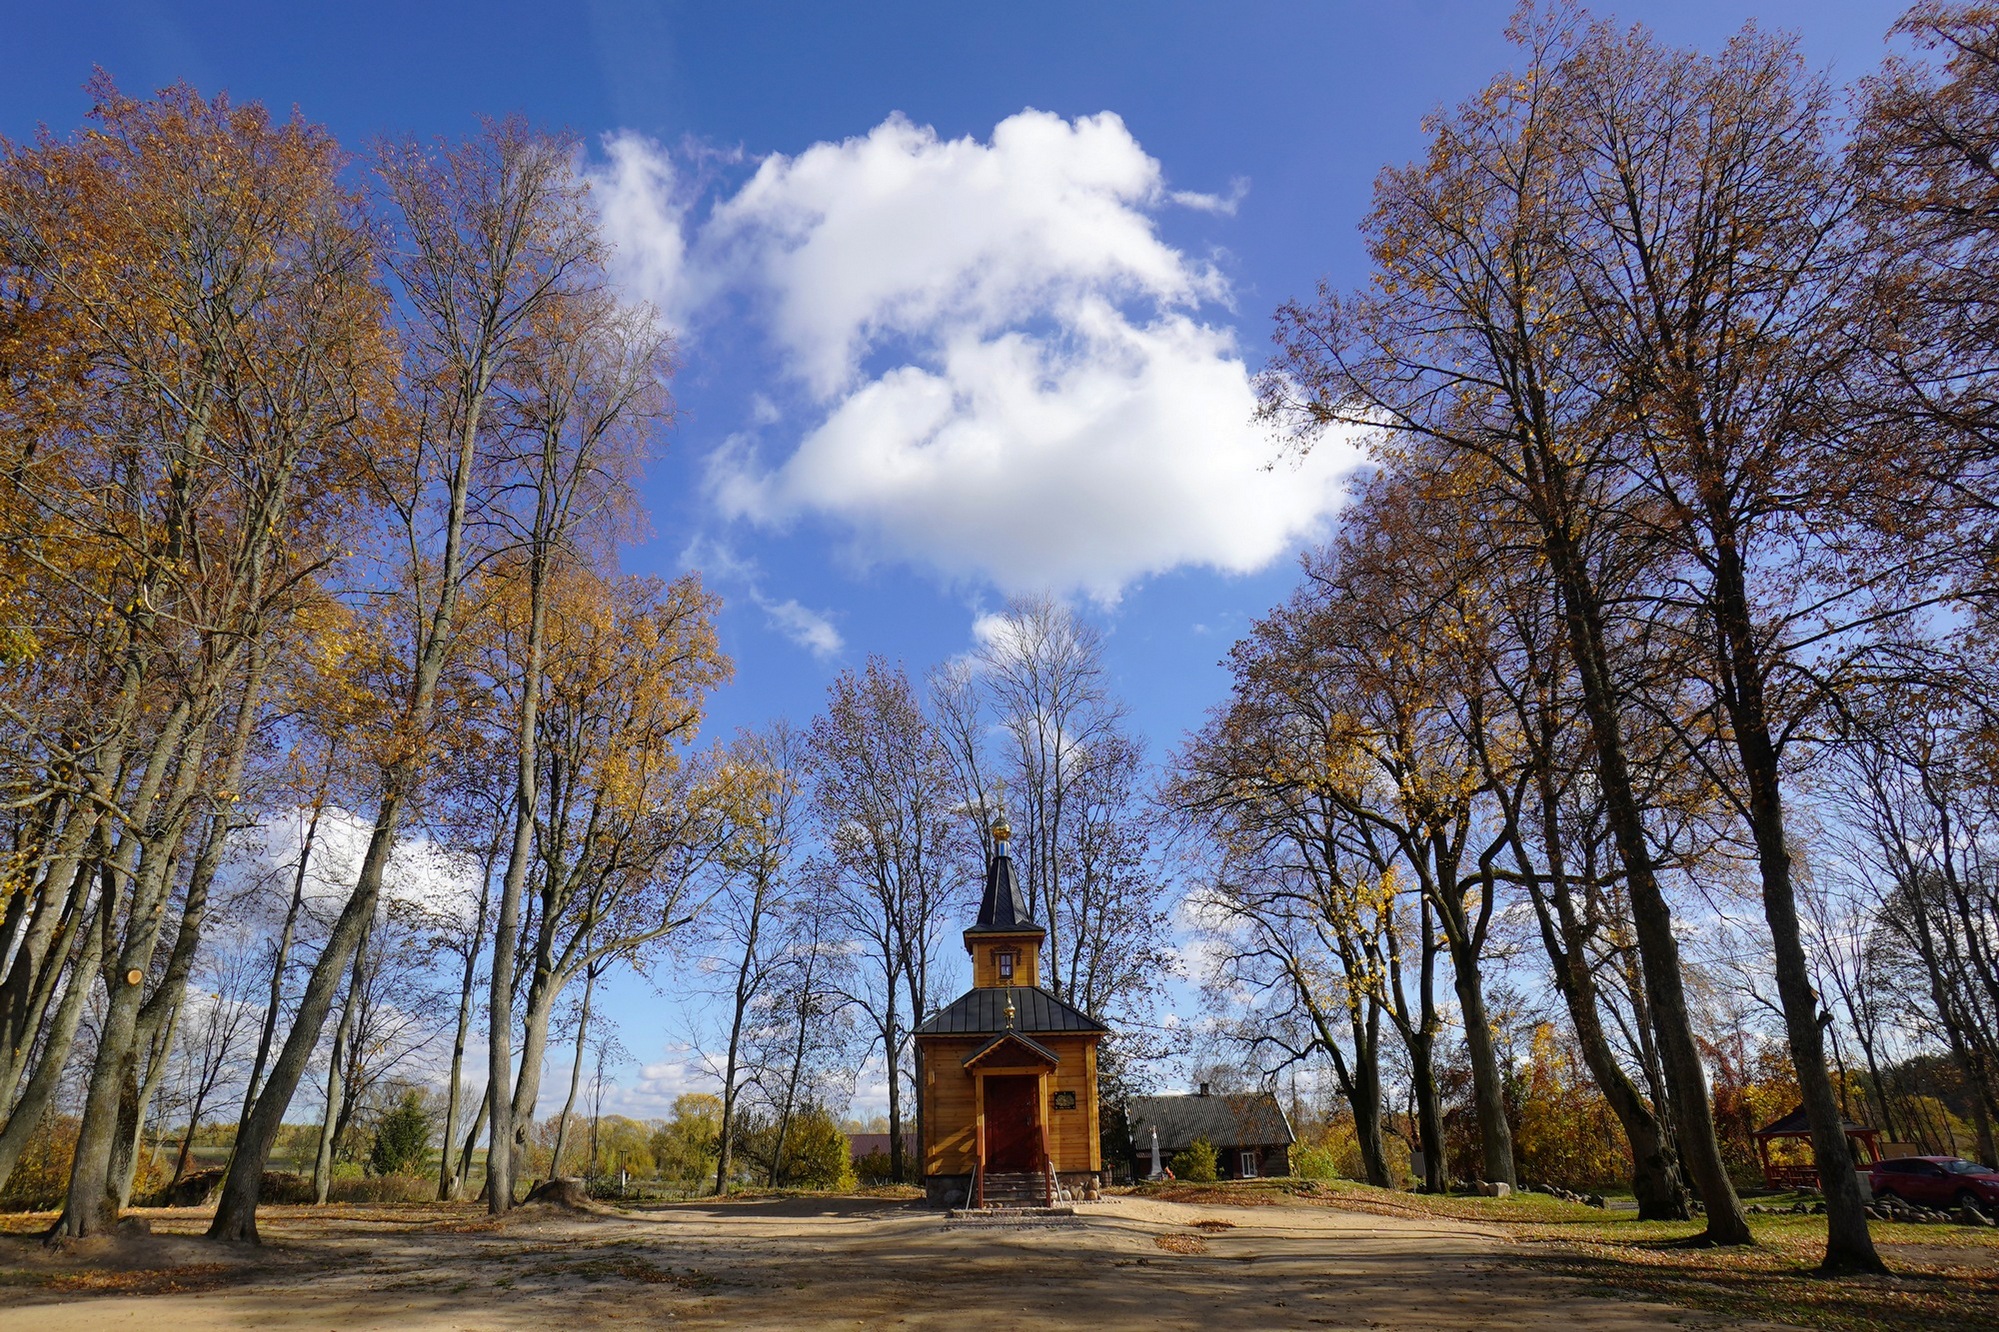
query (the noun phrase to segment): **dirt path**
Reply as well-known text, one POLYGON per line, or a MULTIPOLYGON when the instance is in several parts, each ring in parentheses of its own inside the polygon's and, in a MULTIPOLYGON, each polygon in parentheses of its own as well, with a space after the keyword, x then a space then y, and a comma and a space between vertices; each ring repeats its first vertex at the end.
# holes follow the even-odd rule
POLYGON ((1316 1206, 1208 1207, 1119 1198, 1080 1207, 1072 1223, 1019 1228, 954 1223, 907 1204, 840 1199, 683 1206, 641 1214, 535 1215, 491 1230, 469 1210, 270 1208, 264 1224, 267 1249, 224 1252, 189 1238, 203 1219, 191 1212, 153 1212, 156 1237, 51 1259, 24 1237, 0 1241, 0 1328, 58 1332, 87 1329, 472 1329, 645 1327, 942 1328, 1001 1320, 1084 1328, 1644 1328, 1727 1325, 1683 1309, 1581 1296, 1574 1285, 1533 1271, 1501 1233, 1462 1222, 1374 1216, 1316 1206))

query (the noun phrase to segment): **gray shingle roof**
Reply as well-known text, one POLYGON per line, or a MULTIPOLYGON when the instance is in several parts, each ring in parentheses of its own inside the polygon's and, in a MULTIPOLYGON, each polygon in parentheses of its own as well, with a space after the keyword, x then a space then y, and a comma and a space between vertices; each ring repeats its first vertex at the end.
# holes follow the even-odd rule
POLYGON ((1108 1030, 1101 1022, 1037 986, 1017 986, 1009 988, 976 988, 959 997, 917 1028, 916 1035, 987 1034, 1002 1032, 1008 1027, 1004 1011, 1010 995, 1017 1010, 1012 1028, 1025 1033, 1076 1032, 1104 1032, 1108 1030))
MULTIPOLYGON (((1806 1113, 1801 1105, 1789 1113, 1753 1132, 1752 1137, 1802 1135, 1810 1133, 1810 1127, 1806 1113)), ((1869 1127, 1842 1120, 1843 1130, 1846 1134, 1869 1133, 1878 1131, 1869 1127)))
POLYGON ((1225 1149, 1239 1146, 1291 1144, 1296 1138, 1275 1095, 1269 1092, 1198 1095, 1136 1096, 1127 1099, 1127 1117, 1135 1150, 1149 1152, 1152 1128, 1156 1125, 1162 1153, 1185 1150, 1198 1137, 1205 1137, 1213 1147, 1225 1149))

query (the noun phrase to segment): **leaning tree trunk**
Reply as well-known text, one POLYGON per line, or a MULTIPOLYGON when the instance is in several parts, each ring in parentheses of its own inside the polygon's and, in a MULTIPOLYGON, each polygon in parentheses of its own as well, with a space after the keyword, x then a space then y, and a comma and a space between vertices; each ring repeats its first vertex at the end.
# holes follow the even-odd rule
POLYGON ((1612 1051, 1597 1005, 1597 993, 1581 927, 1570 904, 1559 861, 1550 870, 1556 881, 1554 910, 1538 890, 1531 891, 1556 986, 1564 999, 1584 1062, 1624 1132, 1633 1162, 1632 1185, 1641 1220, 1687 1220, 1693 1213, 1675 1153, 1660 1122, 1612 1051))
POLYGON ((109 946, 108 931, 103 928, 103 912, 93 911, 77 931, 79 941, 68 984, 48 1032, 43 1055, 0 1132, 0 1189, 4 1187, 26 1146, 39 1125, 58 1086, 83 1013, 98 977, 102 959, 109 946))
POLYGON ((256 1214, 262 1178, 289 1106, 318 1042, 341 979, 372 922, 380 897, 382 878, 402 804, 399 794, 385 795, 357 882, 308 981, 291 1030, 250 1115, 244 1120, 223 1184, 215 1217, 206 1235, 211 1239, 257 1242, 256 1214))
POLYGON ((324 1205, 329 1197, 335 1140, 346 1098, 345 1066, 364 977, 366 938, 364 937, 355 954, 347 997, 337 1024, 329 1062, 324 1111, 316 1149, 313 1182, 315 1204, 324 1205))
POLYGON ((1393 1187, 1384 1144, 1380 1066, 1380 1005, 1369 1001, 1366 1021, 1352 1023, 1355 1057, 1349 1101, 1354 1117, 1356 1138, 1368 1184, 1383 1188, 1393 1187))
MULTIPOLYGON (((1562 837, 1554 775, 1546 758, 1552 743, 1552 722, 1543 721, 1534 774, 1540 805, 1541 834, 1546 850, 1548 888, 1545 895, 1530 872, 1527 876, 1528 889, 1556 987, 1565 1002, 1584 1061, 1625 1135, 1633 1163, 1632 1185, 1642 1220, 1683 1220, 1691 1217, 1691 1201, 1664 1126, 1646 1103, 1614 1052, 1604 1030, 1595 976, 1587 948, 1591 932, 1577 912, 1562 837)), ((1515 837, 1515 852, 1524 871, 1532 865, 1524 843, 1515 837)))
POLYGON ((492 871, 498 852, 497 836, 490 845, 482 871, 481 892, 473 936, 468 945, 462 972, 458 1013, 448 1085, 448 1097, 440 1160, 438 1201, 446 1201, 458 1197, 457 1173, 454 1169, 453 1144, 460 1113, 464 1057, 471 1022, 477 958, 482 945, 489 902, 492 871))
POLYGON ((1543 546, 1559 586, 1581 700, 1588 719, 1605 813, 1623 868, 1647 996, 1651 1004, 1663 1071, 1680 1121, 1680 1156, 1706 1209, 1705 1240, 1716 1245, 1751 1245, 1754 1239, 1720 1151, 1702 1062, 1695 1043, 1671 912, 1659 883, 1641 808, 1628 766, 1619 700, 1610 665, 1597 591, 1568 532, 1543 512, 1543 546))
POLYGON ((1764 693, 1763 666, 1755 640, 1743 569, 1734 544, 1719 527, 1716 534, 1715 615, 1734 688, 1726 694, 1730 724, 1747 789, 1749 819, 1758 859, 1766 919, 1771 932, 1774 972, 1824 1195, 1828 1225, 1827 1247, 1821 1271, 1885 1273, 1868 1229, 1865 1201, 1854 1171, 1840 1106, 1827 1068, 1821 1010, 1799 924, 1783 810, 1779 753, 1771 733, 1764 693))
POLYGON ((152 1104, 164 1079, 169 1054, 178 1031, 180 1007, 177 1001, 164 1023, 150 1036, 146 1075, 134 1091, 128 1122, 121 1116, 120 1135, 114 1145, 111 1173, 120 1211, 130 1206, 139 1164, 144 1152, 145 1129, 152 1104))
POLYGON ((1460 900, 1453 900, 1458 891, 1448 865, 1440 864, 1434 897, 1452 962, 1454 988, 1458 997, 1473 1077, 1474 1105, 1481 1137, 1481 1167, 1486 1181, 1515 1184, 1515 1173, 1510 1127, 1505 1114, 1504 1092, 1483 989, 1478 941, 1460 900))
MULTIPOLYGON (((586 984, 581 1003, 578 1026, 573 1054, 571 1077, 566 1099, 560 1113, 550 1169, 551 1179, 561 1177, 561 1163, 567 1144, 569 1129, 579 1087, 582 1060, 585 1054, 588 1028, 597 969, 594 965, 586 968, 586 984)), ((594 1156, 586 1176, 594 1175, 594 1156)))
POLYGON ((274 1037, 283 999, 283 983, 298 918, 303 906, 304 890, 310 859, 324 807, 331 773, 330 759, 300 846, 293 887, 280 935, 274 950, 268 999, 238 1121, 236 1139, 232 1140, 231 1159, 235 1153, 234 1141, 240 1139, 256 1101, 274 1037))
POLYGON ((452 1191, 453 1198, 462 1198, 469 1183, 472 1158, 476 1150, 476 1144, 485 1127, 487 1098, 483 1090, 480 1099, 476 1102, 473 1122, 463 1142, 458 1159, 457 1172, 452 1191))

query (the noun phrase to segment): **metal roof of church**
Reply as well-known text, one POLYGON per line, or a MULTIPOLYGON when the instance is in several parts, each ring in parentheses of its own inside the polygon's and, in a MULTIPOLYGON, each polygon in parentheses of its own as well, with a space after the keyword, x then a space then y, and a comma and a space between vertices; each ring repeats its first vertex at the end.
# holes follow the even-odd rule
POLYGON ((988 933, 1044 932, 1042 927, 1031 918, 1020 889, 1004 836, 996 836, 996 852, 989 858, 983 895, 976 923, 965 931, 966 935, 988 933))
POLYGON ((1010 997, 1017 1011, 1011 1028, 1022 1033, 1078 1032, 1107 1032, 1106 1026, 1074 1006, 1040 988, 1032 986, 974 988, 945 1007, 916 1029, 916 1035, 993 1034, 1009 1029, 1004 1010, 1010 997))

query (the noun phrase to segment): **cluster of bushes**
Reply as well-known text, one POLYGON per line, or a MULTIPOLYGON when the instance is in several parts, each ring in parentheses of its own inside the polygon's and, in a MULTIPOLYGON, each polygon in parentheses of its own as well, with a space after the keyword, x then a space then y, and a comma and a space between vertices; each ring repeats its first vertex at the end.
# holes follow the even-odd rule
POLYGON ((1219 1178, 1218 1155, 1214 1146, 1205 1137, 1197 1137, 1186 1149, 1173 1155, 1169 1163, 1170 1169, 1178 1180, 1198 1183, 1213 1183, 1219 1178))
MULTIPOLYGON (((846 1132, 829 1112, 819 1107, 810 1107, 792 1117, 784 1132, 780 1154, 776 1119, 747 1114, 739 1123, 735 1154, 739 1165, 738 1176, 747 1182, 794 1188, 841 1190, 856 1188, 863 1178, 856 1172, 846 1132)), ((882 1180, 888 1176, 887 1158, 883 1155, 879 1168, 882 1180)))

